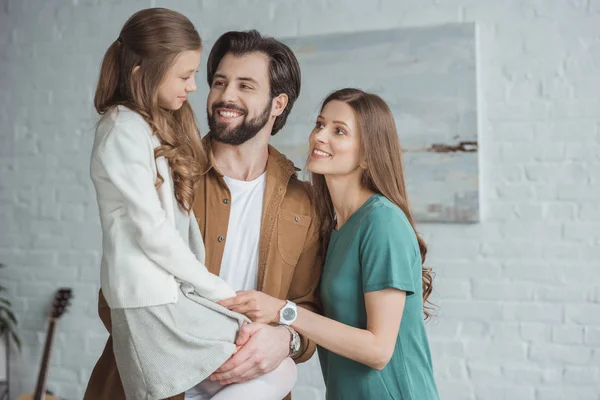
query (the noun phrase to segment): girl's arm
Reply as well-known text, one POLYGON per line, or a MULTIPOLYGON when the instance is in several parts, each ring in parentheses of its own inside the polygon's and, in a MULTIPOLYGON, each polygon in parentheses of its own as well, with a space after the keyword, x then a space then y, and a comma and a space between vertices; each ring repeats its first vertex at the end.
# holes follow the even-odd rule
POLYGON ((144 127, 131 122, 120 125, 117 123, 98 145, 95 155, 104 169, 108 179, 121 194, 126 212, 134 228, 137 241, 146 256, 177 278, 193 285, 198 293, 205 298, 216 301, 235 295, 235 291, 216 275, 210 273, 196 257, 178 233, 174 225, 168 219, 162 207, 155 185, 155 175, 152 168, 154 161, 154 149, 148 133, 144 127))

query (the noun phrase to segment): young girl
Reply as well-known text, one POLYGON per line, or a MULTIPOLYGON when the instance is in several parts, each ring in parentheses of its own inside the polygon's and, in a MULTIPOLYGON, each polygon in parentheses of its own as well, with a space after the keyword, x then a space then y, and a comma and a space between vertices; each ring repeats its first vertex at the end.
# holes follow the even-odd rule
MULTIPOLYGON (((325 317, 300 308, 291 326, 319 345, 319 358, 326 385, 327 399, 361 400, 368 399, 439 400, 422 313, 429 318, 429 313, 424 306, 432 289, 431 270, 423 267, 426 251, 426 244, 415 232, 408 202, 403 173, 399 140, 392 113, 381 97, 355 89, 343 89, 330 94, 323 104, 310 138, 310 157, 307 166, 313 177, 314 199, 322 222, 323 249, 326 255, 320 287, 325 317)), ((220 303, 245 314, 252 297, 261 297, 255 304, 262 304, 266 322, 277 319, 283 302, 259 292, 251 292, 220 303)), ((261 324, 253 324, 243 330, 258 330, 261 324)))
MULTIPOLYGON (((95 108, 102 117, 98 124, 91 159, 91 176, 96 189, 103 235, 103 250, 101 270, 101 288, 111 311, 114 353, 126 396, 130 399, 160 399, 178 395, 204 380, 236 351, 236 334, 247 318, 214 303, 235 295, 235 291, 217 276, 210 274, 204 265, 204 246, 197 223, 191 209, 194 198, 194 184, 200 173, 199 163, 205 156, 192 110, 187 100, 188 93, 196 91, 195 73, 199 65, 202 46, 200 37, 191 22, 181 14, 165 9, 155 8, 136 12, 126 23, 104 56, 94 102, 95 108)), ((225 387, 207 381, 205 394, 193 398, 234 399, 281 399, 292 389, 296 374, 295 365, 289 357, 274 371, 255 380, 225 387)))

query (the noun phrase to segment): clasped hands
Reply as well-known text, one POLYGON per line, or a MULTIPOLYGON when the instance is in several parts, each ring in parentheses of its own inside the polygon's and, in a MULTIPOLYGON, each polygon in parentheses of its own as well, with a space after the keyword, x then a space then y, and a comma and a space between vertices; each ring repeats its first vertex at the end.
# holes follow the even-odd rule
POLYGON ((286 304, 285 300, 277 299, 264 293, 254 290, 238 291, 236 297, 223 300, 217 303, 233 311, 246 315, 254 323, 245 324, 241 327, 236 340, 237 349, 234 355, 210 376, 209 380, 216 381, 223 385, 248 381, 272 371, 289 355, 290 335, 288 329, 268 325, 270 322, 279 322, 279 312, 286 304))

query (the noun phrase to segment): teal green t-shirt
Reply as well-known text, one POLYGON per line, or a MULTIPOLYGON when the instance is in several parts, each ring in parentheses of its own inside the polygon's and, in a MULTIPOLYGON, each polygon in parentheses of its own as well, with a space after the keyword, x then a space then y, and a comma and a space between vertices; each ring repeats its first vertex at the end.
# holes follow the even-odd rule
POLYGON ((393 399, 398 400, 439 400, 434 378, 431 357, 423 319, 421 259, 416 235, 402 210, 383 196, 376 194, 364 203, 339 230, 332 232, 320 285, 320 292, 325 316, 350 326, 362 329, 367 328, 367 317, 364 298, 365 293, 391 288, 406 291, 407 295, 400 328, 393 355, 386 367, 379 371, 331 352, 318 346, 319 358, 326 386, 326 399, 331 400, 393 399))

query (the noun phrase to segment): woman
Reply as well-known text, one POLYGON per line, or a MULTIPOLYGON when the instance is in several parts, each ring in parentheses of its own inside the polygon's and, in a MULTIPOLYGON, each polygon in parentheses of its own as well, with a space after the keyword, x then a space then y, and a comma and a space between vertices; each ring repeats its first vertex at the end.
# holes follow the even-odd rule
MULTIPOLYGON (((425 306, 432 289, 431 270, 423 267, 427 246, 415 231, 406 193, 399 140, 392 113, 381 97, 355 89, 342 89, 331 94, 325 99, 310 138, 310 155, 307 167, 312 174, 315 204, 322 221, 323 254, 326 255, 320 289, 324 310, 324 316, 299 308, 292 327, 319 345, 319 356, 327 390, 327 399, 388 399, 435 400, 439 398, 434 379, 430 352, 423 319, 430 316, 425 306)), ((234 298, 219 303, 260 322, 280 321, 279 311, 286 303, 257 292, 241 292, 234 298)), ((242 329, 246 335, 260 328, 257 323, 242 329)))
MULTIPOLYGON (((101 282, 102 291, 111 310, 112 332, 115 358, 127 399, 159 399, 177 395, 193 387, 211 374, 236 351, 235 341, 239 327, 248 319, 214 302, 235 295, 235 291, 220 278, 208 272, 204 264, 204 246, 196 220, 191 209, 194 198, 194 185, 201 173, 200 163, 205 157, 193 112, 187 99, 188 94, 196 90, 195 73, 199 66, 202 43, 197 31, 184 15, 162 8, 140 10, 131 16, 105 54, 94 99, 95 108, 102 117, 98 123, 91 160, 91 176, 96 189, 103 235, 101 282)), ((296 378, 295 363, 287 358, 277 369, 255 380, 225 387, 207 380, 193 398, 236 399, 248 396, 254 399, 280 399, 291 390, 296 378)))

